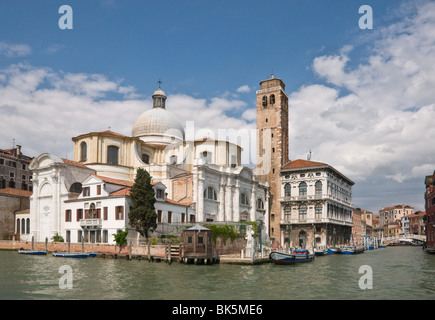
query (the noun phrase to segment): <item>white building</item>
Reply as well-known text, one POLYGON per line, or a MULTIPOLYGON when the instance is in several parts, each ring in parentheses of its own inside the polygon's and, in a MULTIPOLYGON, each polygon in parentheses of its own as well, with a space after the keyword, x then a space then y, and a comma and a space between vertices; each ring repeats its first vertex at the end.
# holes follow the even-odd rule
MULTIPOLYGON (((110 131, 92 132, 73 137, 74 147, 74 161, 63 159, 48 153, 43 154, 33 160, 30 167, 33 172, 34 192, 31 198, 30 212, 32 231, 36 241, 43 241, 57 233, 72 242, 78 242, 82 235, 87 242, 113 243, 113 234, 128 227, 128 215, 130 204, 128 189, 133 183, 138 168, 143 168, 149 172, 156 189, 156 208, 158 215, 159 233, 170 231, 170 225, 191 222, 214 222, 227 223, 243 221, 264 221, 263 237, 267 237, 269 209, 269 185, 257 179, 250 168, 241 166, 241 147, 230 142, 208 139, 185 141, 184 129, 175 115, 165 109, 166 96, 160 88, 153 94, 153 108, 140 115, 134 123, 131 137, 110 131)), ((130 229, 129 238, 139 241, 138 235, 130 229)))
POLYGON ((353 182, 328 164, 304 160, 295 160, 290 162, 281 169, 281 214, 280 218, 281 228, 281 243, 286 245, 290 242, 290 247, 314 248, 326 248, 330 246, 349 243, 351 234, 352 222, 352 190, 353 182))

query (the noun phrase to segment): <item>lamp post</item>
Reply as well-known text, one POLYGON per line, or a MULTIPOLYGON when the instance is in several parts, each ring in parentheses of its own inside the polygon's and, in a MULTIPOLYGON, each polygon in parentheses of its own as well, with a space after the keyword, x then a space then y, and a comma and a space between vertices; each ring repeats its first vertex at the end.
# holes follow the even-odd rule
POLYGON ((288 233, 288 243, 289 253, 290 251, 290 236, 291 228, 290 224, 287 224, 286 227, 286 229, 288 233))

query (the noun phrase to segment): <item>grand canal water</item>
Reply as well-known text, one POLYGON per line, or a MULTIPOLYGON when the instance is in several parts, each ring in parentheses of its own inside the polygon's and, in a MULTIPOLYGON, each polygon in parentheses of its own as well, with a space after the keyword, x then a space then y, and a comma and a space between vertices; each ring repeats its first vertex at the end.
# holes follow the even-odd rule
POLYGON ((14 251, 0 251, 0 300, 21 299, 57 299, 66 300, 75 299, 118 300, 122 299, 167 300, 234 300, 343 299, 392 300, 401 299, 422 300, 435 299, 435 255, 426 254, 420 247, 392 247, 367 251, 358 255, 336 255, 317 257, 314 262, 288 266, 270 264, 254 265, 189 265, 177 263, 151 263, 145 260, 104 259, 98 258, 76 259, 57 258, 50 256, 34 256, 20 255, 14 251), (372 289, 362 290, 359 285, 360 278, 366 274, 359 272, 362 265, 371 267, 373 276, 372 289), (58 272, 64 264, 72 268, 72 289, 62 289, 58 282, 64 274, 58 272))

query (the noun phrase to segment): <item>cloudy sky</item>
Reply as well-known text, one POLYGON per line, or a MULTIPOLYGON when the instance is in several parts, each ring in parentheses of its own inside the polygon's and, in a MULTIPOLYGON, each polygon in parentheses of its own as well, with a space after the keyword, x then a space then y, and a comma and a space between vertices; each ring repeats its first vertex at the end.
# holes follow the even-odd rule
MULTIPOLYGON (((163 1, 31 1, 1 1, 0 9, 0 148, 11 148, 14 142, 21 145, 24 153, 31 156, 49 152, 72 159, 73 154, 71 137, 93 131, 112 130, 129 136, 136 117, 151 107, 151 97, 160 78, 168 99, 166 108, 177 114, 183 123, 193 123, 198 136, 210 130, 251 130, 255 128, 255 91, 259 89, 259 82, 273 74, 285 82, 290 101, 290 159, 305 159, 311 149, 312 160, 330 164, 354 181, 353 206, 377 212, 383 207, 398 204, 410 204, 417 210, 424 210, 424 177, 435 170, 435 17, 435 3, 430 1, 397 1, 315 0, 163 1), (373 29, 361 29, 359 23, 364 14, 358 12, 361 5, 370 5, 373 16, 373 29), (58 9, 68 3, 72 10, 72 20, 66 20, 65 11, 58 9), (71 23, 73 29, 62 29, 58 23, 71 23)), ((244 161, 249 163, 254 152, 251 141, 245 145, 244 161)))

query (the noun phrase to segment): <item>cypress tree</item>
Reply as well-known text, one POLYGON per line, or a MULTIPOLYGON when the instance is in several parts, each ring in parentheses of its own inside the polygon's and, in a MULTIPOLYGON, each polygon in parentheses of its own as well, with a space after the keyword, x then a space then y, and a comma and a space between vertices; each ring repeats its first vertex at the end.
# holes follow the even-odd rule
POLYGON ((154 205, 156 201, 154 190, 151 184, 151 177, 147 171, 141 168, 138 168, 134 184, 131 188, 130 193, 130 197, 132 201, 133 207, 129 214, 130 226, 136 230, 142 236, 148 239, 149 235, 148 234, 149 230, 154 231, 157 227, 157 214, 154 205))

